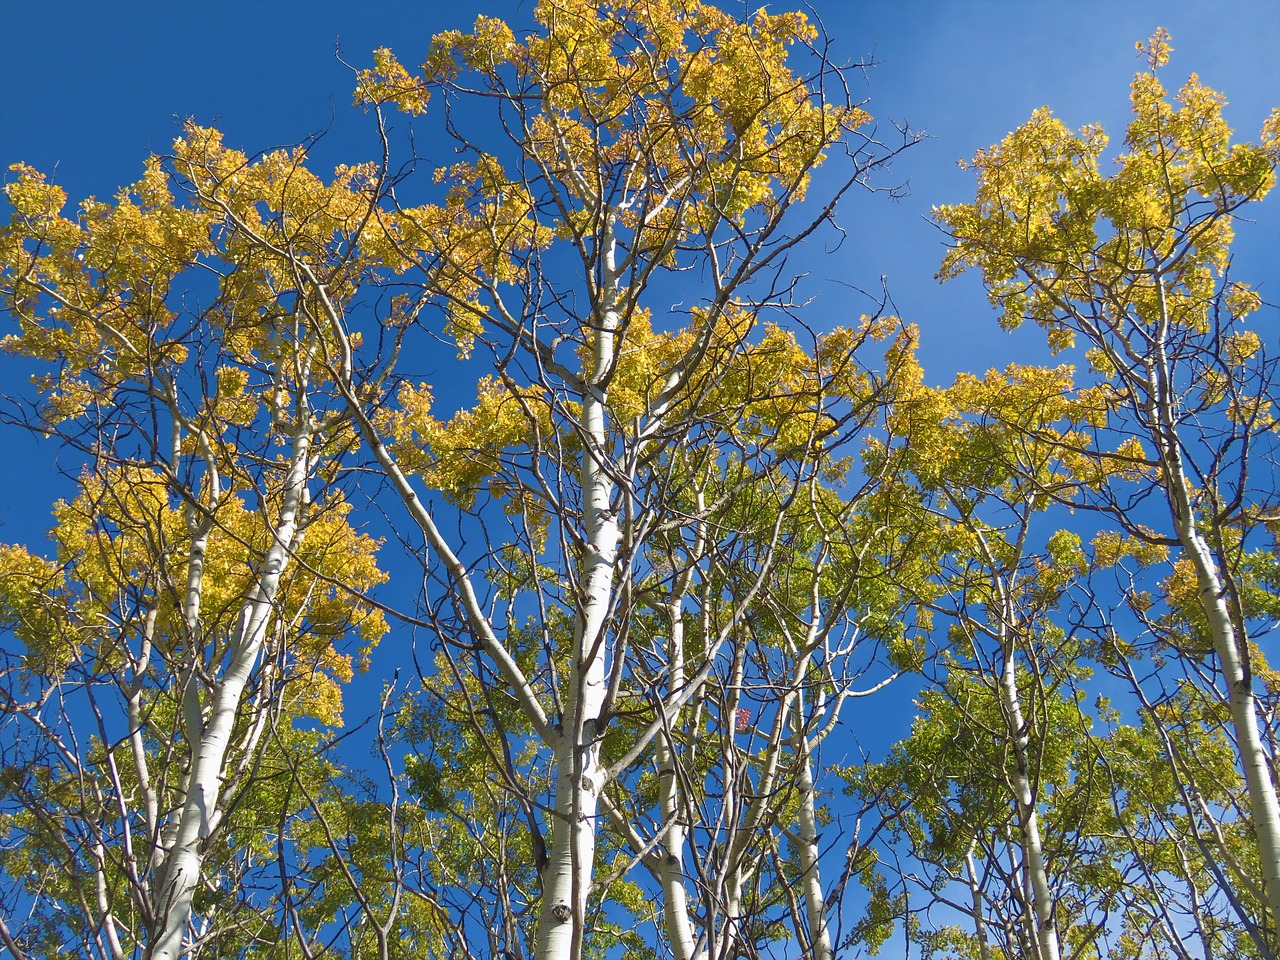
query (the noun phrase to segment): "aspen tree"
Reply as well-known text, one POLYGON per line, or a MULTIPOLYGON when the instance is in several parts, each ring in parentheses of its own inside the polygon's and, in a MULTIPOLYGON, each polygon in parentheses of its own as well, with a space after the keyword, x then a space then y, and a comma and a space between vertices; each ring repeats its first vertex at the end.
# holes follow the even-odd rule
MULTIPOLYGON (((49 901, 78 898, 84 876, 97 886, 79 927, 83 938, 111 937, 118 889, 138 911, 126 937, 99 952, 164 958, 276 948, 318 954, 322 940, 393 957, 397 917, 425 955, 465 951, 483 913, 491 950, 558 959, 636 945, 605 907, 660 913, 664 939, 682 959, 750 954, 791 929, 819 957, 836 951, 828 926, 840 913, 820 877, 818 744, 836 726, 842 704, 892 673, 875 641, 898 642, 889 598, 862 596, 863 545, 850 536, 853 506, 876 481, 857 475, 849 445, 878 423, 891 368, 875 373, 870 356, 898 324, 879 316, 818 334, 803 324, 804 282, 787 264, 798 245, 823 237, 839 201, 892 152, 859 130, 869 124, 804 14, 757 12, 743 21, 699 0, 544 1, 525 39, 494 18, 436 37, 420 73, 377 50, 354 95, 378 125, 382 161, 338 167, 330 180, 311 171, 307 146, 250 158, 195 124, 114 203, 89 202, 67 217, 59 191, 25 166, 8 191, 15 214, 0 243, 13 349, 48 366, 43 417, 90 465, 77 506, 96 530, 92 549, 112 557, 116 633, 141 649, 117 683, 127 701, 135 673, 148 671, 168 712, 133 703, 128 736, 103 736, 135 761, 160 748, 166 781, 144 813, 130 811, 123 779, 99 802, 146 826, 147 850, 125 856, 127 883, 95 865, 49 901), (315 756, 326 737, 295 738, 292 721, 334 725, 348 664, 332 644, 383 630, 372 544, 349 520, 348 483, 420 533, 424 600, 395 611, 437 647, 418 707, 397 718, 397 729, 425 741, 404 779, 418 792, 409 811, 394 777, 385 805, 344 796, 315 756), (245 840, 241 779, 259 771, 269 746, 280 794, 257 799, 277 825, 278 882, 233 923, 221 908, 264 854, 245 840), (432 106, 456 160, 420 186, 392 164, 391 112, 418 116, 432 106), (405 373, 439 341, 488 367, 462 410, 438 411, 433 386, 405 373), (451 898, 463 877, 489 896, 480 909, 451 898), (813 171, 838 154, 837 178, 814 199, 813 171), (432 752, 446 745, 474 766, 445 772, 432 752), (633 878, 643 870, 662 892, 655 905, 633 878), (246 872, 216 870, 225 846, 246 872), (114 510, 117 487, 145 501, 114 510), (285 692, 312 689, 319 703, 296 704, 285 692), (788 901, 782 878, 802 883, 803 897, 788 901), (317 530, 334 552, 311 554, 317 530), (421 867, 405 865, 412 834, 421 867), (146 721, 171 725, 147 741, 146 721)), ((12 551, 13 632, 35 651, 45 620, 79 630, 75 596, 90 575, 70 526, 65 562, 12 551)), ((22 702, 15 687, 9 714, 39 727, 44 702, 22 702)), ((74 764, 64 780, 94 781, 88 766, 74 764)))
POLYGON ((1261 653, 1251 640, 1243 561, 1264 537, 1275 455, 1275 356, 1248 318, 1263 306, 1258 293, 1227 275, 1236 219, 1271 190, 1280 153, 1280 109, 1271 113, 1256 144, 1234 143, 1222 115, 1223 98, 1192 75, 1170 102, 1156 71, 1166 66, 1172 47, 1163 29, 1139 49, 1150 65, 1130 86, 1133 114, 1115 174, 1106 177, 1099 166, 1108 138, 1096 125, 1073 134, 1046 109, 970 163, 978 178, 977 202, 938 208, 937 218, 954 239, 940 276, 978 268, 1006 328, 1030 319, 1043 327, 1054 350, 1084 346, 1096 416, 1057 436, 1062 460, 1082 474, 1095 473, 1074 502, 1102 512, 1126 535, 1174 549, 1181 576, 1167 582, 1192 586, 1182 597, 1165 588, 1165 601, 1184 608, 1189 594, 1199 608, 1195 628, 1214 653, 1248 791, 1270 917, 1280 916, 1280 813, 1270 752, 1260 729, 1260 705, 1270 676, 1261 653), (1111 443, 1130 466, 1119 471, 1098 466, 1098 443, 1111 443), (1158 502, 1164 516, 1148 516, 1158 502))
MULTIPOLYGON (((875 324, 815 337, 794 321, 796 289, 785 257, 829 219, 839 196, 865 177, 878 148, 854 132, 869 119, 856 105, 823 99, 838 74, 810 45, 817 33, 802 14, 758 12, 743 22, 703 2, 546 2, 536 7, 537 31, 521 41, 502 22, 481 16, 472 32, 438 35, 419 78, 385 53, 357 95, 375 107, 436 97, 465 159, 436 174, 450 193, 446 203, 396 210, 399 249, 412 256, 460 351, 492 364, 474 407, 437 419, 431 386, 405 384, 388 412, 354 417, 427 543, 438 588, 430 614, 448 669, 463 682, 484 676, 460 715, 490 743, 493 777, 515 796, 534 838, 539 884, 534 957, 581 957, 589 926, 603 923, 596 898, 605 822, 662 890, 663 930, 677 957, 732 956, 745 940, 746 898, 762 876, 751 855, 774 806, 743 797, 743 784, 758 776, 753 796, 770 796, 783 771, 779 750, 746 764, 731 742, 740 698, 766 642, 752 633, 758 616, 812 619, 798 659, 840 673, 844 634, 853 635, 857 592, 838 582, 833 555, 854 553, 838 529, 843 505, 822 502, 814 488, 840 482, 839 447, 875 418, 881 385, 860 359, 875 324), (430 489, 477 517, 511 518, 503 547, 485 555, 461 550, 423 502, 430 489), (620 810, 621 781, 654 764, 659 814, 620 810), (854 151, 830 196, 802 210, 813 171, 830 151, 854 151), (551 760, 553 784, 544 788, 507 758, 531 754, 551 760), (700 809, 701 780, 729 769, 721 806, 700 809), (698 280, 674 309, 661 291, 679 273, 698 280), (698 854, 692 828, 727 831, 698 854), (827 523, 817 539, 800 532, 810 523, 827 523), (728 742, 719 757, 707 750, 714 738, 728 742)), ((771 744, 796 720, 784 697, 771 744)))
POLYGON ((89 200, 68 216, 63 191, 23 164, 6 190, 14 214, 0 237, 0 289, 15 329, 3 341, 7 350, 46 364, 29 427, 58 438, 84 458, 75 499, 55 505, 52 561, 15 546, 0 551, 6 629, 18 642, 18 659, 5 678, 4 717, 15 739, 5 765, 4 797, 21 843, 4 864, 32 898, 38 949, 69 942, 101 957, 225 955, 276 940, 270 904, 244 895, 243 888, 259 885, 267 851, 261 825, 285 823, 299 808, 270 787, 287 766, 302 767, 313 780, 333 772, 311 755, 318 738, 293 729, 294 722, 339 723, 343 685, 387 627, 380 612, 360 597, 384 579, 374 560, 377 543, 354 528, 341 490, 352 437, 323 366, 325 327, 312 322, 313 294, 296 284, 299 264, 336 276, 360 266, 344 255, 325 262, 326 242, 352 228, 369 206, 350 170, 325 186, 302 168, 301 153, 276 153, 254 162, 222 147, 216 133, 190 125, 169 158, 149 159, 143 178, 109 202, 89 200), (295 252, 275 259, 238 241, 235 218, 252 218, 260 233, 295 252), (223 179, 219 196, 206 205, 194 185, 216 168, 223 179))

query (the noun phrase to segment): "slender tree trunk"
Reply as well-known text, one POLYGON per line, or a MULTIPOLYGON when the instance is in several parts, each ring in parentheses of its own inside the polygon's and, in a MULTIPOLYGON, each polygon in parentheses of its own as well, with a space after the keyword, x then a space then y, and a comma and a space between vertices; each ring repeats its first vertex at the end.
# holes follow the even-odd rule
POLYGON ((310 468, 306 410, 296 419, 299 425, 274 542, 266 554, 254 595, 240 610, 237 626, 229 643, 227 672, 216 688, 208 723, 202 722, 192 767, 185 780, 181 804, 175 814, 176 823, 158 882, 158 912, 163 921, 150 953, 151 960, 176 960, 183 954, 183 941, 191 915, 192 903, 206 855, 205 844, 218 819, 223 770, 242 696, 258 660, 273 610, 273 601, 293 547, 310 468))
POLYGON ((538 926, 536 960, 566 960, 580 954, 579 948, 594 860, 596 809, 599 795, 596 781, 600 772, 592 757, 594 750, 577 748, 567 730, 555 758, 558 763, 555 818, 552 828, 552 842, 542 880, 542 897, 538 926))
POLYGON ((687 892, 685 886, 684 863, 685 829, 679 805, 674 761, 666 741, 657 743, 656 758, 659 765, 659 797, 662 815, 669 822, 662 845, 664 849, 659 866, 663 896, 663 913, 664 925, 674 957, 678 960, 695 960, 696 941, 690 921, 687 892))
POLYGON ((542 895, 536 942, 536 960, 574 960, 581 955, 587 904, 593 873, 598 799, 605 775, 598 758, 599 723, 606 694, 606 658, 619 530, 609 460, 607 425, 607 381, 614 365, 619 316, 615 248, 606 231, 603 297, 605 308, 594 337, 591 372, 583 402, 581 422, 584 442, 581 472, 586 547, 580 583, 581 608, 577 618, 563 730, 556 748, 557 784, 551 846, 542 880, 542 895))
MULTIPOLYGON (((656 741, 655 751, 658 768, 660 814, 667 825, 659 870, 663 892, 664 925, 675 960, 694 960, 695 940, 689 914, 684 872, 685 829, 678 788, 676 762, 668 738, 660 735, 656 741)), ((683 623, 679 593, 668 608, 670 638, 668 646, 669 687, 673 690, 683 689, 685 683, 683 623)))
POLYGON ((1200 590, 1200 602, 1206 616, 1227 687, 1229 706, 1248 789, 1259 850, 1266 897, 1273 917, 1280 917, 1280 805, 1258 726, 1251 674, 1246 665, 1225 597, 1225 590, 1206 541, 1192 523, 1180 524, 1180 538, 1195 568, 1200 590))
POLYGON ((1247 666, 1243 640, 1238 634, 1227 603, 1227 591, 1209 545, 1199 526, 1178 434, 1177 399, 1165 346, 1171 322, 1162 279, 1157 285, 1160 302, 1160 321, 1147 365, 1147 411, 1178 538, 1196 572, 1200 600, 1227 687, 1228 703, 1249 795, 1267 901, 1273 918, 1280 918, 1280 803, 1258 726, 1251 670, 1247 666))
POLYGON ((1030 776, 1028 731, 1021 707, 1011 638, 1006 633, 1007 628, 1002 628, 1003 652, 1004 661, 1000 686, 1004 710, 1009 730, 1012 735, 1015 755, 1014 789, 1019 815, 1024 866, 1031 888, 1032 908, 1035 926, 1034 939, 1038 948, 1039 960, 1059 960, 1060 949, 1053 918, 1053 902, 1049 886, 1035 799, 1030 776))
POLYGON ((991 960, 991 953, 987 933, 983 905, 983 896, 977 873, 973 852, 975 844, 971 841, 965 853, 965 864, 972 904, 971 911, 975 929, 975 935, 978 941, 979 953, 979 960, 991 960))
MULTIPOLYGON (((568 960, 579 955, 594 860, 597 808, 603 777, 596 747, 599 717, 606 693, 605 656, 606 615, 610 602, 618 528, 609 506, 611 487, 588 451, 584 467, 589 551, 584 578, 584 606, 575 635, 575 662, 570 672, 570 691, 561 735, 556 749, 557 782, 551 844, 542 880, 542 897, 537 936, 536 960, 568 960)), ((591 403, 583 416, 587 423, 602 419, 591 403)))
POLYGON ((721 960, 736 960, 740 956, 746 956, 742 923, 742 871, 737 865, 730 869, 725 885, 725 920, 718 955, 721 960))
POLYGON ((736 960, 742 939, 741 910, 743 875, 749 865, 743 862, 745 842, 760 827, 756 821, 760 799, 771 793, 768 778, 763 772, 755 788, 750 787, 744 751, 739 751, 734 741, 736 737, 736 710, 743 687, 746 653, 745 644, 740 638, 735 647, 727 686, 726 711, 722 717, 724 739, 722 799, 725 837, 713 894, 706 911, 708 939, 715 937, 708 954, 715 960, 736 960), (722 911, 723 921, 715 922, 716 907, 722 911), (754 804, 749 795, 754 793, 757 798, 754 804))
POLYGON ((811 948, 811 960, 833 960, 834 954, 826 918, 827 908, 819 867, 819 846, 811 755, 800 717, 796 734, 801 744, 802 762, 797 786, 800 792, 799 824, 800 828, 799 854, 802 873, 801 881, 808 919, 811 948))

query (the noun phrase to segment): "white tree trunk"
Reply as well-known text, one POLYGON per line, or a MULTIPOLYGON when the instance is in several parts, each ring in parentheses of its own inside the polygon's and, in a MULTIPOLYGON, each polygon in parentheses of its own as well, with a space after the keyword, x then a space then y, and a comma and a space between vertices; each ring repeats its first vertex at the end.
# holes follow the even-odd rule
POLYGON ((221 681, 215 688, 208 720, 187 718, 186 727, 199 721, 199 741, 193 744, 194 760, 184 782, 181 804, 175 812, 171 843, 158 876, 158 908, 162 921, 150 954, 151 960, 177 960, 183 953, 183 941, 191 915, 192 903, 206 855, 205 843, 217 824, 224 765, 243 694, 258 661, 272 613, 279 582, 293 548, 310 469, 308 419, 303 410, 294 439, 294 448, 274 541, 267 552, 254 594, 241 608, 237 625, 228 645, 228 667, 221 681))
POLYGON ((1251 676, 1246 668, 1240 642, 1226 602, 1225 590, 1204 537, 1192 523, 1180 524, 1180 538, 1195 568, 1200 590, 1200 602, 1208 621, 1215 650, 1219 658, 1228 692, 1228 701, 1249 795, 1261 862, 1262 876, 1268 904, 1273 917, 1280 917, 1280 805, 1258 724, 1251 676))
POLYGON ((802 744, 803 758, 798 785, 801 794, 799 816, 799 850, 802 873, 801 883, 807 912, 811 945, 811 960, 833 960, 834 954, 826 918, 827 908, 819 867, 819 841, 814 793, 815 787, 812 772, 812 760, 802 726, 796 733, 802 744))
POLYGON ((600 769, 594 761, 595 749, 578 750, 567 730, 562 749, 557 751, 557 785, 551 845, 542 879, 542 898, 537 931, 536 957, 540 960, 566 960, 579 954, 593 867, 600 769))
POLYGON ((581 427, 584 444, 581 472, 586 547, 580 579, 580 609, 577 617, 562 732, 556 745, 557 783, 548 862, 544 868, 535 960, 574 960, 581 955, 587 901, 593 874, 598 800, 604 777, 597 746, 599 720, 606 695, 606 656, 609 646, 608 616, 612 607, 619 528, 615 506, 607 424, 607 379, 615 365, 616 337, 619 325, 615 248, 606 231, 603 297, 605 308, 594 336, 590 375, 583 400, 581 427))
MULTIPOLYGON (((663 893, 664 925, 675 960, 694 960, 696 946, 689 914, 684 872, 685 826, 680 801, 675 759, 666 735, 658 735, 655 751, 658 769, 660 815, 668 825, 663 840, 659 871, 663 893)), ((681 597, 678 591, 668 609, 670 637, 668 645, 669 688, 680 691, 685 686, 683 619, 680 604, 681 597)))
POLYGON ((973 854, 975 844, 972 840, 965 854, 966 874, 971 897, 971 914, 973 919, 979 950, 979 960, 991 960, 991 953, 987 935, 985 915, 983 904, 983 896, 977 873, 975 861, 973 854))
POLYGON ((738 957, 747 955, 743 945, 742 910, 742 890, 743 880, 742 869, 736 865, 729 870, 724 884, 725 894, 724 902, 725 916, 721 937, 716 954, 717 960, 734 960, 738 957))
POLYGON ((1038 960, 1059 960, 1060 948, 1053 920, 1053 902, 1047 876, 1035 797, 1030 778, 1029 751, 1029 735, 1021 707, 1011 638, 1006 635, 1007 628, 1001 627, 1004 661, 1000 687, 1007 725, 1013 740, 1015 759, 1014 791, 1019 815, 1024 866, 1031 889, 1032 913, 1035 925, 1034 940, 1038 949, 1038 960))
POLYGON ((1196 572, 1200 600, 1227 688, 1228 703, 1250 800, 1268 906, 1273 917, 1280 917, 1280 803, 1258 726, 1251 672, 1247 669, 1245 653, 1227 604, 1227 591, 1209 545, 1199 525, 1178 431, 1177 398, 1165 344, 1171 324, 1163 283, 1156 284, 1160 300, 1160 323, 1152 342, 1152 354, 1146 365, 1148 379, 1147 412, 1163 474, 1177 536, 1196 572))

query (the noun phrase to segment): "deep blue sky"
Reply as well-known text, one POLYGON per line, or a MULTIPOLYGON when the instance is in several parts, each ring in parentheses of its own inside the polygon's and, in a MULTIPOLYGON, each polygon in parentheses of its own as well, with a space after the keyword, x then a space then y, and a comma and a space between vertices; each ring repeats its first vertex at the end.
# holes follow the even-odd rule
MULTIPOLYGON (((941 234, 926 220, 931 205, 970 200, 973 180, 955 165, 1025 121, 1034 109, 1047 104, 1072 127, 1100 121, 1118 142, 1128 117, 1128 82, 1140 66, 1133 47, 1162 25, 1172 33, 1175 53, 1164 80, 1175 87, 1192 71, 1231 100, 1226 116, 1242 138, 1253 139, 1269 110, 1280 103, 1280 3, 1275 0, 811 0, 841 61, 877 60, 867 88, 868 108, 889 137, 893 119, 931 135, 898 162, 895 179, 911 181, 910 197, 894 204, 883 197, 854 197, 839 217, 848 237, 834 255, 815 244, 796 266, 809 272, 819 296, 809 316, 815 327, 847 322, 868 305, 845 285, 877 290, 883 276, 901 314, 923 330, 922 357, 931 382, 949 382, 955 372, 1045 359, 1037 331, 1001 334, 976 279, 968 277, 941 287, 932 279, 943 251, 941 234)), ((114 2, 107 0, 8 1, 4 4, 0 48, 0 170, 21 159, 50 174, 77 202, 90 194, 106 198, 139 175, 146 154, 167 149, 185 116, 222 128, 230 144, 253 153, 330 129, 315 156, 331 164, 369 159, 376 149, 366 117, 351 107, 352 76, 335 49, 353 66, 366 66, 373 48, 390 45, 407 65, 420 63, 433 32, 470 26, 478 12, 505 17, 518 26, 531 20, 533 0, 237 0, 114 2)), ((77 468, 70 458, 58 465, 53 445, 0 429, 0 542, 20 542, 39 549, 53 498, 72 492, 56 470, 77 468)), ((1256 211, 1257 225, 1241 230, 1234 271, 1280 303, 1280 193, 1256 211)), ((0 356, 0 394, 18 388, 29 372, 11 358, 0 356)), ((889 730, 890 700, 876 699, 885 737, 906 734, 906 721, 889 730)), ((898 687, 898 709, 909 714, 911 687, 898 687)), ((769 0, 773 13, 792 5, 792 0, 769 0)))
MULTIPOLYGON (((911 181, 911 196, 896 204, 879 197, 855 197, 840 217, 848 239, 834 255, 815 246, 804 263, 821 295, 810 314, 818 327, 845 321, 864 304, 841 283, 876 290, 883 275, 903 317, 921 324, 927 376, 943 383, 956 371, 1040 358, 1036 331, 1009 337, 998 332, 975 278, 939 287, 932 279, 942 252, 941 234, 925 220, 931 204, 968 200, 974 187, 955 162, 994 142, 1046 103, 1072 127, 1100 120, 1118 141, 1128 114, 1127 83, 1140 65, 1133 46, 1162 25, 1173 34, 1175 54, 1165 82, 1177 86, 1192 71, 1229 97, 1228 119, 1244 138, 1253 139, 1270 106, 1280 104, 1280 4, 1272 0, 1138 0, 1085 2, 813 0, 812 9, 824 22, 837 59, 879 61, 870 78, 868 108, 888 134, 890 118, 928 131, 931 137, 899 161, 894 176, 911 181)), ((367 122, 350 104, 351 74, 335 57, 336 48, 351 65, 364 66, 373 47, 391 46, 408 65, 420 62, 433 32, 469 26, 478 12, 502 16, 518 25, 530 22, 533 0, 367 0, 363 2, 116 2, 63 0, 55 4, 7 2, 0 60, 0 165, 23 160, 51 174, 77 201, 90 194, 106 197, 138 175, 147 152, 166 150, 184 116, 221 127, 230 143, 251 152, 291 143, 329 127, 319 157, 334 163, 368 158, 374 147, 367 122)), ((55 492, 52 448, 0 432, 0 541, 32 541, 48 526, 47 506, 55 492)), ((1234 271, 1280 302, 1280 200, 1279 196, 1259 209, 1257 226, 1242 232, 1234 271)), ((27 372, 0 356, 0 385, 7 393, 27 372)))

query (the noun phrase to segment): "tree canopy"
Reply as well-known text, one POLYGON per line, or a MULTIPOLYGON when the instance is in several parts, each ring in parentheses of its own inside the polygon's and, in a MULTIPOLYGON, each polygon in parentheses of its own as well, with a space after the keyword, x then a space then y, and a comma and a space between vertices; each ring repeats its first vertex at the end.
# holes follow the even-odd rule
POLYGON ((840 204, 890 184, 888 164, 917 138, 876 121, 808 15, 762 9, 742 18, 704 0, 541 0, 527 35, 492 17, 437 35, 419 68, 380 48, 353 71, 354 103, 369 119, 368 154, 322 174, 313 143, 249 155, 195 121, 111 200, 69 201, 52 177, 20 162, 10 168, 0 259, 5 349, 37 374, 6 410, 4 427, 54 438, 76 462, 75 496, 54 504, 50 543, 0 544, 0 943, 13 957, 437 957, 837 958, 905 942, 934 958, 1273 957, 1280 949, 1280 807, 1275 796, 1276 680, 1265 652, 1279 609, 1275 308, 1230 267, 1235 228, 1274 185, 1280 154, 1280 108, 1252 143, 1233 140, 1218 95, 1193 76, 1172 96, 1162 84, 1173 44, 1157 29, 1129 92, 1133 116, 1113 164, 1100 126, 1073 132, 1046 108, 970 162, 976 197, 934 211, 949 244, 939 278, 977 272, 1006 330, 1033 320, 1058 362, 1013 364, 929 386, 918 358, 921 330, 883 298, 867 298, 838 326, 815 324, 800 254, 872 225, 845 221, 840 204), (428 170, 419 138, 448 143, 454 162, 428 170), (389 660, 396 662, 352 701, 356 672, 389 660), (904 689, 916 708, 898 727, 887 698, 904 689))

